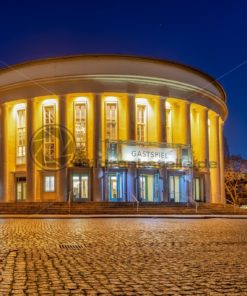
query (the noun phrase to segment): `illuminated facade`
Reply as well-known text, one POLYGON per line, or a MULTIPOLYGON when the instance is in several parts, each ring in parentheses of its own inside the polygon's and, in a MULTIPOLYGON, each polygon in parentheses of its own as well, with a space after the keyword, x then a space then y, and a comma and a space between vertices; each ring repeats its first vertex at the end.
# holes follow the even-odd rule
POLYGON ((0 142, 1 146, 0 177, 0 202, 27 201, 67 201, 70 197, 71 201, 131 201, 136 198, 141 201, 154 202, 178 202, 197 201, 215 203, 224 203, 223 144, 223 126, 227 116, 226 98, 223 88, 209 76, 195 69, 171 62, 136 57, 110 56, 80 56, 51 59, 26 63, 0 70, 0 142), (74 146, 73 154, 67 151, 67 136, 61 138, 57 129, 58 124, 72 135, 74 146), (38 153, 42 154, 42 163, 38 163, 35 158, 38 153), (34 138, 35 133, 41 129, 42 138, 34 138))

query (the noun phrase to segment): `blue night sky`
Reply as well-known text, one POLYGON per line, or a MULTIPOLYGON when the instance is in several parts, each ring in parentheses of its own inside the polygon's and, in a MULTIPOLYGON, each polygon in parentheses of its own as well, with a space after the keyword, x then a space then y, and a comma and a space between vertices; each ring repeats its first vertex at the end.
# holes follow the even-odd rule
POLYGON ((172 60, 193 66, 217 78, 222 77, 219 81, 225 88, 228 98, 229 115, 226 125, 225 131, 232 154, 240 154, 247 159, 247 37, 247 0, 225 1, 182 1, 135 0, 115 1, 108 0, 102 1, 72 1, 15 1, 1 2, 0 35, 0 60, 7 64, 11 64, 39 58, 88 53, 106 53, 129 54, 172 60))

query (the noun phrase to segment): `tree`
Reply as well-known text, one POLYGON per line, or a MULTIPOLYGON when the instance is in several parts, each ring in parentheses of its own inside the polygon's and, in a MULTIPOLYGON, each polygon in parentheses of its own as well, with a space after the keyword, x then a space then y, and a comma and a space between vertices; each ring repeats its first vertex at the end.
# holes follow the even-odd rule
POLYGON ((247 178, 247 160, 242 159, 240 156, 230 156, 225 162, 225 181, 226 199, 228 203, 231 203, 235 205, 240 205, 241 203, 241 197, 243 196, 243 192, 246 190, 247 178))

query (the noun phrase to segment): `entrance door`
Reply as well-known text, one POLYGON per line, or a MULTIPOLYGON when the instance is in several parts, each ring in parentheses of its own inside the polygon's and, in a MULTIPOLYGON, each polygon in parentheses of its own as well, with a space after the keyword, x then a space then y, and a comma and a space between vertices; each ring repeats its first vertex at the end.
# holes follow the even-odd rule
POLYGON ((17 177, 16 180, 16 200, 19 201, 25 201, 26 199, 26 177, 17 177))
POLYGON ((72 176, 72 182, 73 200, 76 201, 80 201, 87 200, 89 197, 89 188, 88 184, 89 180, 88 175, 84 174, 78 174, 72 176))
POLYGON ((160 181, 159 174, 149 174, 141 173, 139 176, 139 197, 141 201, 148 202, 160 202, 161 190, 161 186, 160 181))
POLYGON ((123 187, 124 189, 123 182, 123 173, 119 172, 115 172, 117 173, 110 173, 108 183, 109 201, 123 201, 124 199, 124 192, 123 187))
POLYGON ((143 201, 148 201, 148 178, 147 180, 148 176, 147 175, 141 174, 139 178, 139 190, 140 200, 143 201))
POLYGON ((180 202, 181 191, 180 180, 180 176, 176 175, 170 175, 169 178, 169 201, 174 202, 180 202))

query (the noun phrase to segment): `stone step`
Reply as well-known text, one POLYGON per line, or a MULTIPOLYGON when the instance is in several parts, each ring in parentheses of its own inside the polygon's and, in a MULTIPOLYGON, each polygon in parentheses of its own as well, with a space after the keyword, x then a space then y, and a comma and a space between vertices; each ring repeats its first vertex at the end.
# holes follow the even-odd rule
MULTIPOLYGON (((137 214, 136 203, 130 202, 110 203, 112 202, 91 202, 71 203, 69 208, 69 204, 64 202, 23 202, 19 203, 0 203, 0 214, 65 214, 69 213, 73 214, 137 214)), ((180 203, 182 204, 168 203, 140 203, 138 214, 154 214, 158 215, 167 214, 196 214, 195 204, 188 204, 180 203)), ((200 214, 247 214, 247 211, 242 209, 236 208, 230 205, 208 204, 199 203, 197 213, 200 214)))

